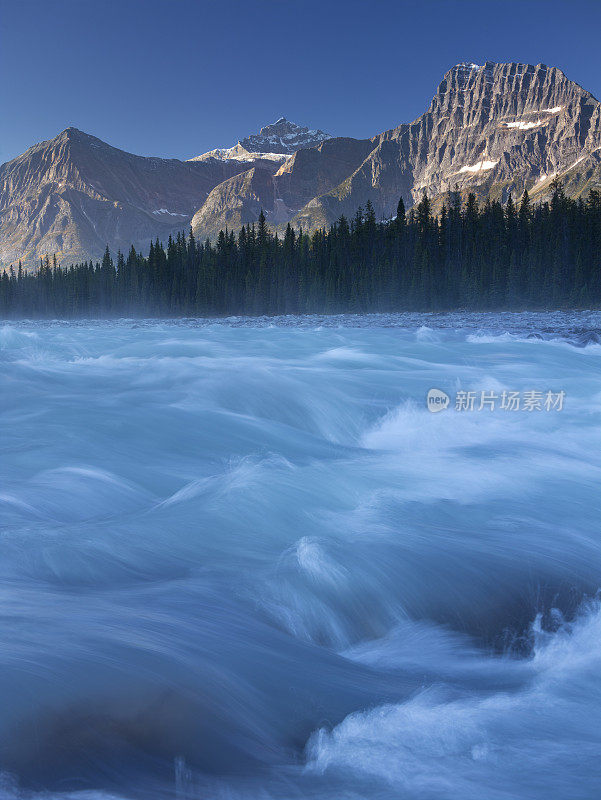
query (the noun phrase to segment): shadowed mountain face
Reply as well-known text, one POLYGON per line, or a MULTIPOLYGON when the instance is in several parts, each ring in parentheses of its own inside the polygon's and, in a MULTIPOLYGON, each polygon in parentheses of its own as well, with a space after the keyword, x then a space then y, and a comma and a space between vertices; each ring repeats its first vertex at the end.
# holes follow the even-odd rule
POLYGON ((36 264, 42 255, 56 253, 62 264, 100 256, 107 242, 113 252, 131 245, 145 249, 151 240, 192 226, 197 237, 214 237, 221 228, 256 222, 262 207, 272 228, 282 228, 289 222, 308 231, 332 223, 342 214, 351 216, 370 199, 380 220, 394 216, 400 195, 410 207, 425 193, 439 203, 450 190, 474 191, 479 199, 507 199, 510 191, 517 196, 527 187, 535 201, 547 197, 553 177, 561 178, 569 195, 578 196, 601 185, 601 114, 599 101, 556 68, 521 64, 458 64, 445 75, 427 111, 414 121, 368 139, 332 138, 320 131, 300 127, 283 118, 230 148, 215 150, 186 162, 130 155, 72 128, 0 167, 0 263, 36 264))
POLYGON ((238 175, 215 187, 192 220, 193 230, 201 236, 213 237, 223 228, 235 229, 243 224, 256 222, 262 208, 271 227, 284 225, 318 194, 329 192, 361 165, 373 149, 373 141, 344 138, 328 139, 315 148, 300 150, 283 162, 275 173, 258 164, 243 175, 238 175))

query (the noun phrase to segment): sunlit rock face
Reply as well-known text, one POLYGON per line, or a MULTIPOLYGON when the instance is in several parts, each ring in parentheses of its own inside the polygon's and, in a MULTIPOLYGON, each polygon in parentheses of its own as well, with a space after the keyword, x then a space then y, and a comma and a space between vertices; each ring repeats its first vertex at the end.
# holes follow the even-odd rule
POLYGON ((464 195, 471 190, 483 201, 488 198, 506 200, 510 192, 521 194, 526 187, 537 200, 548 195, 552 178, 560 177, 572 197, 601 184, 601 119, 599 102, 588 92, 566 77, 559 69, 542 65, 487 63, 483 65, 464 63, 454 66, 444 77, 426 113, 410 124, 404 124, 375 138, 374 150, 360 167, 339 187, 314 201, 299 213, 298 219, 310 226, 330 223, 342 213, 351 214, 370 199, 381 219, 395 214, 399 194, 410 207, 426 194, 433 199, 456 189, 464 195))

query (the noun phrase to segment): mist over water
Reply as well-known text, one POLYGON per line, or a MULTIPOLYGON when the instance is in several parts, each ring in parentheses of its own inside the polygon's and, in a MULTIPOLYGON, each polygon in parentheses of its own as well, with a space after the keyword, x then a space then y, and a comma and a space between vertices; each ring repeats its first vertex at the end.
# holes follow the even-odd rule
POLYGON ((601 544, 599 535, 601 314, 475 314, 163 321, 15 323, 0 328, 1 421, 0 496, 0 799, 138 800, 249 800, 399 798, 422 800, 590 800, 600 792, 601 544), (562 411, 455 411, 453 400, 459 390, 566 392, 562 411), (434 415, 426 409, 426 393, 435 386, 451 396, 451 407, 434 415))

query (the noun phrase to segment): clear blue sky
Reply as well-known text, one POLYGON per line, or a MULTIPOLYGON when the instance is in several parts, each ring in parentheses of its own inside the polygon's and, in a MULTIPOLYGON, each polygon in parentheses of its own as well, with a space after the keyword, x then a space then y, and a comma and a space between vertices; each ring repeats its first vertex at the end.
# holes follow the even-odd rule
POLYGON ((120 148, 146 155, 187 158, 218 146, 227 146, 281 116, 333 133, 365 138, 422 114, 444 72, 457 61, 519 61, 559 66, 567 75, 601 98, 601 0, 346 0, 101 0, 0 0, 0 162, 10 159, 34 143, 52 137, 71 124, 120 148))

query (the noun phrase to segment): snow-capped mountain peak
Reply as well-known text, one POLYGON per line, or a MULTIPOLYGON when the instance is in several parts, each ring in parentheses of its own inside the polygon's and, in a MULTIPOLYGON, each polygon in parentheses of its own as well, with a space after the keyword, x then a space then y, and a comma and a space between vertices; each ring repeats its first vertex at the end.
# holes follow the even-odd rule
POLYGON ((205 160, 209 157, 221 159, 233 158, 240 160, 244 155, 248 161, 248 154, 255 154, 260 155, 272 154, 272 158, 291 155, 299 150, 314 147, 333 137, 322 131, 298 125, 281 116, 275 122, 261 128, 259 132, 239 140, 238 144, 230 148, 222 148, 208 152, 191 160, 205 160))
POLYGON ((273 123, 263 127, 258 134, 254 134, 240 141, 241 145, 250 152, 255 152, 291 154, 299 150, 315 146, 332 137, 325 132, 298 125, 288 120, 284 117, 280 117, 273 123))

